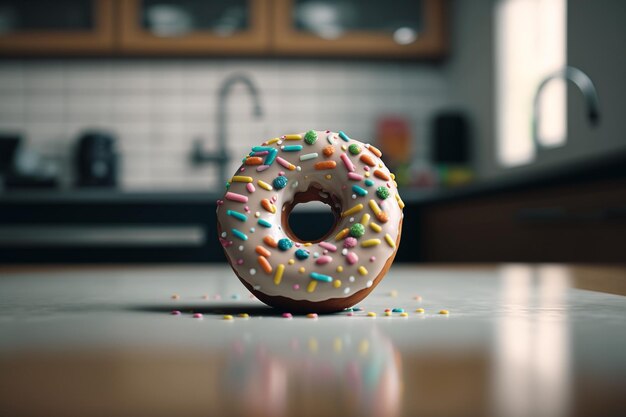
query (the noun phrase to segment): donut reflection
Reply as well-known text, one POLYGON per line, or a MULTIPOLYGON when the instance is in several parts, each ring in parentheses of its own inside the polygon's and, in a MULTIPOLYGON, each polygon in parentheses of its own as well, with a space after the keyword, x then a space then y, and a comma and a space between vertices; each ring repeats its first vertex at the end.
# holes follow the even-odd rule
POLYGON ((294 415, 303 416, 332 415, 341 409, 341 415, 376 416, 395 416, 399 414, 401 398, 401 357, 388 338, 374 330, 358 336, 354 334, 348 335, 297 337, 269 342, 265 339, 256 340, 251 337, 234 341, 226 362, 224 382, 228 391, 237 392, 237 404, 232 405, 239 409, 241 415, 268 416, 281 416, 294 415))

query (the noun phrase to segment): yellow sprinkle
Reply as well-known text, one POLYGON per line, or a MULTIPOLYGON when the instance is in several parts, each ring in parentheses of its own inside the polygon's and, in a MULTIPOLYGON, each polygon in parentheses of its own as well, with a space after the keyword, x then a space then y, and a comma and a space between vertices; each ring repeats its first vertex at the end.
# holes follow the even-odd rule
POLYGON ((394 173, 390 173, 390 176, 392 180, 395 180, 396 177, 394 173))
POLYGON ((351 208, 341 213, 341 216, 342 218, 356 213, 362 210, 364 206, 362 206, 364 205, 359 203, 351 208))
POLYGON ((295 262, 295 260, 293 259, 289 259, 288 262, 289 265, 293 265, 295 262))
POLYGON ((439 314, 444 315, 448 315, 449 313, 449 311, 447 310, 441 310, 440 309, 439 314))
POLYGON ((180 299, 180 296, 177 294, 173 294, 171 297, 171 298, 176 300, 180 299))
POLYGON ((373 199, 369 201, 369 207, 371 208, 375 215, 382 211, 381 209, 375 200, 373 200, 373 199))
POLYGON ((337 265, 336 271, 340 273, 343 272, 343 266, 339 265, 338 267, 337 265))
POLYGON ((326 176, 325 174, 325 178, 328 180, 332 179, 332 175, 331 174, 327 174, 326 176))
POLYGON ((393 297, 397 297, 398 295, 398 291, 396 290, 392 290, 391 292, 390 290, 389 296, 393 297))
POLYGON ((370 173, 369 172, 365 172, 364 174, 364 178, 365 176, 366 178, 370 176, 370 173))
POLYGON ((223 318, 225 320, 233 320, 233 316, 231 315, 224 315, 223 318))
POLYGON ((370 228, 376 232, 380 232, 382 231, 382 227, 379 225, 373 222, 370 223, 370 228))
POLYGON ((284 138, 286 140, 300 140, 302 139, 301 135, 297 134, 288 134, 290 135, 285 135, 284 138))
POLYGON ((341 286, 341 282, 340 280, 336 280, 333 282, 333 286, 336 288, 340 288, 341 286))
POLYGON ((244 318, 249 318, 249 315, 246 313, 241 313, 237 315, 239 316, 237 317, 244 318))
POLYGON ((262 188, 266 190, 270 191, 273 189, 271 185, 261 180, 257 180, 257 184, 262 188))
POLYGON ((376 313, 374 312, 368 312, 367 315, 369 317, 376 317, 376 313))
POLYGON ((395 242, 389 234, 385 234, 385 240, 390 247, 395 248, 396 246, 395 242))
POLYGON ((281 139, 279 138, 273 138, 267 141, 266 142, 267 145, 273 144, 279 141, 281 139))
POLYGON ((368 273, 367 269, 363 266, 360 266, 358 269, 359 274, 362 275, 367 275, 368 273))
POLYGON ((346 151, 347 149, 346 145, 342 145, 341 148, 343 151, 346 151))
POLYGON ((307 270, 303 267, 300 267, 298 270, 299 273, 303 273, 307 270))
POLYGON ((392 314, 392 312, 391 311, 387 311, 383 314, 386 316, 391 316, 392 314))
POLYGON ((383 168, 383 164, 381 163, 378 164, 379 168, 383 168))
POLYGON ((361 244, 361 246, 365 248, 370 247, 376 246, 380 244, 381 243, 380 239, 370 239, 363 241, 361 244))
POLYGON ((274 281, 275 285, 279 285, 281 282, 283 274, 285 268, 284 264, 279 264, 276 269, 276 272, 274 277, 274 281))
POLYGON ((253 180, 253 178, 248 176, 234 176, 231 178, 231 182, 238 182, 251 183, 253 180))
POLYGON ((396 188, 398 188, 398 185, 396 181, 394 180, 393 179, 393 183, 396 188))
POLYGON ((401 315, 399 316, 404 317, 408 317, 408 313, 404 312, 403 312, 399 314, 401 315))
POLYGON ((307 288, 307 292, 311 293, 315 291, 317 285, 317 281, 315 280, 311 280, 308 285, 307 288))
POLYGON ((372 217, 367 213, 364 213, 360 222, 362 225, 367 226, 368 222, 370 221, 370 217, 372 217))
POLYGON ((348 235, 350 229, 346 228, 342 230, 335 236, 335 240, 338 241, 342 239, 348 235))
POLYGON ((414 311, 417 313, 423 314, 425 312, 424 308, 418 308, 414 311))
POLYGON ((397 201, 400 208, 402 209, 406 206, 405 205, 404 203, 398 194, 396 194, 395 197, 397 201))
POLYGON ((307 242, 303 244, 303 246, 308 247, 312 245, 312 243, 308 242, 307 242))

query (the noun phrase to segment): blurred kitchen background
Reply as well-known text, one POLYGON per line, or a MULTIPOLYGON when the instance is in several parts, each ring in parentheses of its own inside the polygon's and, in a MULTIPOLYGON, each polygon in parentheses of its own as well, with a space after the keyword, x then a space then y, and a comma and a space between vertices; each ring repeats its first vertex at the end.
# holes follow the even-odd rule
MULTIPOLYGON (((313 129, 343 130, 353 137, 378 145, 397 174, 407 206, 398 261, 441 262, 618 262, 626 260, 626 53, 626 2, 619 0, 396 0, 382 1, 334 0, 59 0, 0 0, 0 263, 71 262, 222 262, 224 258, 215 233, 215 201, 223 192, 223 185, 250 147, 274 136, 313 129)), ((319 231, 318 222, 309 222, 296 232, 311 239, 319 231)), ((327 213, 314 211, 320 222, 328 222, 327 213)), ((294 225, 303 213, 294 211, 294 225)))

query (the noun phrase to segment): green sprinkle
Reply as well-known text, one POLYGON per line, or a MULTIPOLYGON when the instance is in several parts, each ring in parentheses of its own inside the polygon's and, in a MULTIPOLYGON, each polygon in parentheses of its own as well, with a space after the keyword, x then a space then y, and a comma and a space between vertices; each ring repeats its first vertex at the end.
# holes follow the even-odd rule
POLYGON ((364 196, 368 194, 368 191, 359 186, 355 185, 353 185, 352 188, 353 192, 358 195, 360 196, 364 196))
POLYGON ((286 152, 297 152, 302 150, 304 146, 300 145, 287 145, 282 147, 282 150, 286 152))
POLYGON ((367 186, 371 186, 374 185, 374 181, 373 181, 370 179, 366 179, 365 181, 365 185, 367 186))
POLYGON ((258 219, 258 224, 262 226, 267 228, 271 228, 272 226, 272 224, 266 220, 264 219, 258 219))
POLYGON ((309 145, 311 145, 315 143, 317 139, 317 134, 314 130, 310 130, 305 134, 304 139, 305 143, 306 143, 309 145))
POLYGON ((248 240, 247 234, 246 236, 243 232, 242 232, 237 229, 233 228, 232 231, 233 234, 240 239, 245 241, 248 240))
POLYGON ((388 188, 384 187, 385 186, 381 186, 377 188, 376 193, 379 198, 384 200, 385 199, 389 197, 389 192, 388 188))
POLYGON ((349 152, 353 155, 356 155, 360 153, 361 151, 360 147, 359 146, 355 144, 350 144, 348 148, 349 152))
POLYGON ((350 235, 356 238, 360 238, 365 233, 365 229, 363 225, 360 223, 356 223, 350 227, 350 235))
POLYGON ((314 272, 311 272, 310 275, 311 278, 318 281, 325 282, 332 282, 333 280, 334 279, 330 276, 314 272))
POLYGON ((243 222, 247 221, 247 217, 245 214, 232 210, 227 210, 227 215, 231 216, 243 222))
POLYGON ((227 191, 229 189, 231 184, 229 183, 231 182, 226 182, 225 187, 227 191))

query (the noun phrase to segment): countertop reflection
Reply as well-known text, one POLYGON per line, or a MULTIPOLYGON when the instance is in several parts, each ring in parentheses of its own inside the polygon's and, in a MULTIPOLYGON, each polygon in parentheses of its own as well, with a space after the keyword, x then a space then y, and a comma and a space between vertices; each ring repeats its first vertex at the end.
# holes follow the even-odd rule
POLYGON ((440 267, 394 266, 385 280, 351 317, 345 312, 312 319, 300 316, 289 320, 250 297, 227 267, 0 267, 0 415, 15 416, 207 415, 234 416, 591 416, 625 415, 626 363, 624 321, 626 317, 626 268, 505 265, 440 267), (384 309, 403 308, 410 315, 384 314, 384 309), (224 313, 235 316, 233 320, 223 320, 224 313), (366 312, 377 312, 377 318, 367 317, 366 312))

